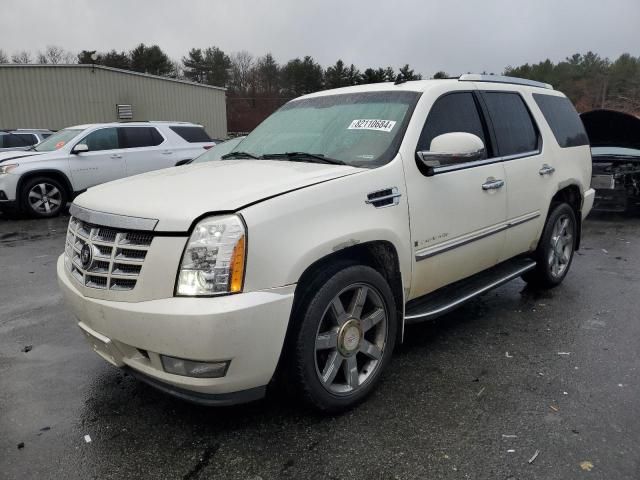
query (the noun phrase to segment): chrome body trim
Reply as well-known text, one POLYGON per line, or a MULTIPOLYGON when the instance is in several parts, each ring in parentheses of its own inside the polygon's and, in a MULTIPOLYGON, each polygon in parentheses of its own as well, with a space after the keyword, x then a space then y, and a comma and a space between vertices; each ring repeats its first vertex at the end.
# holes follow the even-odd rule
POLYGON ((486 165, 523 158, 540 154, 542 150, 536 150, 512 155, 497 157, 469 162, 443 166, 433 167, 434 174, 444 173, 454 171, 486 165))
POLYGON ((472 236, 464 238, 453 239, 445 244, 441 244, 423 249, 415 253, 415 260, 420 261, 465 245, 474 242, 503 231, 535 219, 540 217, 540 212, 533 212, 501 224, 496 225, 490 228, 472 236))
POLYGON ((89 209, 72 204, 70 208, 70 215, 89 224, 126 230, 153 231, 158 223, 157 219, 126 216, 103 212, 89 209))
POLYGON ((514 271, 507 275, 484 286, 480 287, 472 292, 454 300, 451 302, 436 309, 417 314, 405 315, 405 321, 410 323, 417 320, 426 320, 438 317, 452 310, 475 297, 500 286, 510 281, 535 268, 536 262, 532 260, 530 264, 526 266, 514 271))
POLYGON ((526 79, 514 77, 495 75, 471 74, 463 74, 457 79, 460 81, 485 82, 521 85, 549 89, 553 90, 553 86, 550 84, 526 79))
POLYGON ((383 208, 400 204, 399 203, 399 199, 402 195, 397 187, 392 187, 378 190, 367 194, 368 197, 377 193, 388 191, 390 190, 391 194, 386 195, 379 197, 373 198, 369 198, 365 200, 365 204, 370 204, 377 208, 383 208), (376 203, 385 201, 392 199, 394 200, 391 204, 387 205, 375 206, 376 203))

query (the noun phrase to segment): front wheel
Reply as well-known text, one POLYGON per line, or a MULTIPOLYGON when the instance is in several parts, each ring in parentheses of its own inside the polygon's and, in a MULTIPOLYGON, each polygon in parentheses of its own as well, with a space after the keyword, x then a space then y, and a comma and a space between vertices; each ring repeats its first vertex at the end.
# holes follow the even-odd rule
POLYGON ((330 268, 316 278, 314 283, 320 287, 308 302, 296 333, 294 358, 296 383, 304 399, 314 407, 327 412, 336 412, 350 408, 360 402, 373 390, 392 354, 397 330, 397 316, 393 294, 384 277, 374 269, 361 265, 351 265, 337 271, 330 268))
POLYGON ((53 178, 39 177, 27 181, 22 190, 21 202, 23 210, 31 217, 46 218, 57 216, 61 213, 67 202, 67 196, 66 191, 59 181, 53 178))
POLYGON ((576 243, 577 223, 575 212, 571 206, 565 203, 559 203, 553 207, 546 223, 537 249, 534 256, 537 262, 536 268, 523 276, 524 280, 533 285, 544 288, 552 288, 560 284, 567 274, 572 261, 576 243))

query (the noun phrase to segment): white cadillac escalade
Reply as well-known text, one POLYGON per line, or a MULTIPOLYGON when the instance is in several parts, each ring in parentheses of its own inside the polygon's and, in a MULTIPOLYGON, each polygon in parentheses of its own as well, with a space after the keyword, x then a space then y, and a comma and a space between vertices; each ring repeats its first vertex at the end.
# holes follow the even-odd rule
POLYGON ((75 198, 65 248, 57 267, 60 286, 88 341, 102 358, 160 389, 187 400, 216 406, 259 399, 276 375, 292 385, 307 402, 323 411, 337 411, 354 405, 374 389, 408 323, 432 319, 492 288, 519 277, 542 288, 556 287, 565 277, 580 241, 581 223, 592 207, 591 158, 587 136, 571 101, 548 85, 513 78, 466 75, 456 79, 386 83, 319 92, 290 101, 261 124, 221 160, 172 168, 100 185, 75 198))

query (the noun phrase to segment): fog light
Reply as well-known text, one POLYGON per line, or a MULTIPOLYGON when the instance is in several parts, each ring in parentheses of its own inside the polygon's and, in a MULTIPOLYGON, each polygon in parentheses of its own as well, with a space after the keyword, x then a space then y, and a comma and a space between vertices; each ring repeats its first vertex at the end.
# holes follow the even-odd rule
POLYGON ((216 378, 225 377, 230 361, 216 362, 201 362, 161 355, 161 360, 165 371, 172 374, 200 378, 216 378))

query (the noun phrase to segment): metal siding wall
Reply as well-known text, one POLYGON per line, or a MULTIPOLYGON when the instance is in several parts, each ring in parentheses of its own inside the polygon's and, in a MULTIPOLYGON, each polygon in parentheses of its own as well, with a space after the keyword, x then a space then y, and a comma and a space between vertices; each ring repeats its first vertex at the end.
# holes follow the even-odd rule
POLYGON ((202 124, 213 137, 225 137, 227 133, 226 110, 226 91, 98 68, 93 70, 89 67, 48 67, 34 66, 6 67, 0 66, 0 128, 44 128, 59 129, 76 124, 117 121, 116 104, 133 104, 134 120, 162 120, 187 121, 202 124))

